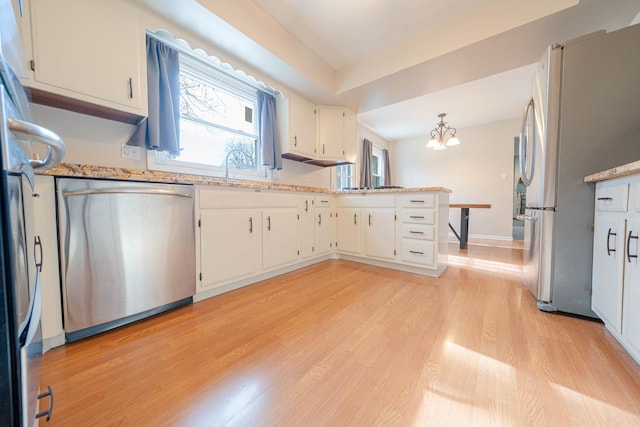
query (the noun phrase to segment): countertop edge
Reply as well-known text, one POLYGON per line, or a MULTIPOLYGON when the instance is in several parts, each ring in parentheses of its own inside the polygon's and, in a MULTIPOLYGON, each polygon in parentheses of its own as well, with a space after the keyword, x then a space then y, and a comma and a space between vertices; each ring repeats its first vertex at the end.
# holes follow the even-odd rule
POLYGON ((629 163, 587 176, 583 179, 585 183, 596 183, 602 181, 614 179, 628 176, 640 173, 640 160, 633 162, 629 163))
POLYGON ((429 192, 443 192, 452 193, 450 189, 439 187, 407 188, 393 189, 377 189, 336 191, 318 187, 314 187, 258 181, 234 180, 226 183, 222 178, 181 173, 177 173, 131 169, 127 168, 76 164, 70 163, 61 163, 57 167, 44 171, 35 172, 36 174, 63 177, 109 179, 135 181, 169 183, 255 190, 268 190, 347 195, 357 194, 398 193, 429 192))

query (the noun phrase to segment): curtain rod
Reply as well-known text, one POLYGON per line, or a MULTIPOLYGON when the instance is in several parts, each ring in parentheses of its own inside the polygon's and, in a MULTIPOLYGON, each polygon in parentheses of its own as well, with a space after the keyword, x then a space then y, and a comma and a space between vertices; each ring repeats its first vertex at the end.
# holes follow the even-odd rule
POLYGON ((191 59, 195 60, 207 66, 211 67, 235 80, 240 83, 275 96, 281 94, 275 88, 268 86, 264 83, 247 74, 243 71, 235 68, 227 63, 229 68, 222 65, 223 63, 218 57, 210 55, 202 49, 198 49, 208 56, 204 57, 197 53, 186 40, 177 40, 169 31, 160 29, 155 32, 146 29, 147 36, 161 42, 183 54, 187 55, 191 59), (158 32, 167 36, 157 35, 158 32), (186 46, 182 46, 182 41, 186 46))

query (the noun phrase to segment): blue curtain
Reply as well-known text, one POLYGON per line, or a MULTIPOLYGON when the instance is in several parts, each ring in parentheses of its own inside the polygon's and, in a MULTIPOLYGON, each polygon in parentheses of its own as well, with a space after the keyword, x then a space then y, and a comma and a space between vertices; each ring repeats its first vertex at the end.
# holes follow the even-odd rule
POLYGON ((281 152, 277 129, 276 114, 276 101, 274 96, 265 92, 258 90, 257 93, 258 109, 257 113, 258 119, 258 130, 261 143, 262 151, 263 164, 273 170, 282 170, 282 163, 281 152))
POLYGON ((180 114, 179 107, 180 97, 179 74, 179 52, 147 35, 146 41, 147 53, 148 117, 142 121, 127 144, 132 145, 143 146, 151 150, 165 151, 172 155, 178 155, 180 151, 179 130, 180 114))
POLYGON ((383 174, 384 180, 383 185, 386 186, 390 186, 391 184, 391 176, 389 152, 386 148, 382 150, 383 166, 383 174))
POLYGON ((360 188, 372 188, 372 170, 371 166, 372 146, 372 142, 365 138, 362 144, 362 155, 360 173, 360 188))

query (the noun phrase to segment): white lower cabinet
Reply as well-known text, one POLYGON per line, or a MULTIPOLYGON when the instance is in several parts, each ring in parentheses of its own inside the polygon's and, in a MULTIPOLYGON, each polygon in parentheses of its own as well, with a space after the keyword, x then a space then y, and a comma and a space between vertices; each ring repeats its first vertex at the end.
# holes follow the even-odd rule
POLYGON ((592 277, 592 310, 606 323, 609 328, 613 328, 617 333, 621 333, 623 289, 624 245, 626 220, 624 214, 600 213, 595 215, 594 234, 594 259, 592 277))
MULTIPOLYGON (((33 230, 35 235, 40 236, 43 250, 43 256, 40 277, 42 301, 41 322, 41 327, 44 351, 61 345, 65 342, 62 319, 62 308, 60 290, 60 279, 58 249, 58 232, 56 218, 56 200, 54 176, 35 175, 35 188, 38 196, 32 198, 34 215, 33 230)), ((24 197, 29 197, 30 192, 25 192, 24 197)), ((30 252, 29 256, 36 256, 30 252)), ((29 265, 34 264, 30 260, 29 265)), ((29 241, 33 241, 30 237, 29 241)))
POLYGON ((199 283, 197 300, 242 286, 334 256, 346 259, 438 277, 447 265, 446 222, 448 215, 448 193, 431 193, 415 195, 404 204, 404 196, 388 193, 335 195, 273 191, 255 191, 243 189, 211 189, 204 187, 198 189, 197 207, 199 228, 199 283))
POLYGON ((201 254, 201 282, 203 288, 210 288, 222 285, 257 274, 261 270, 262 216, 259 210, 206 209, 200 211, 201 254))
POLYGON ((627 343, 628 350, 634 355, 636 360, 640 363, 640 259, 639 261, 640 251, 640 183, 636 183, 634 191, 635 195, 634 200, 635 206, 632 208, 634 213, 633 218, 629 220, 627 226, 625 263, 624 276, 624 280, 622 330, 622 334, 627 343))
POLYGON ((640 364, 640 262, 638 258, 640 227, 640 175, 596 183, 592 285, 592 309, 604 322, 606 327, 640 364))
POLYGON ((315 252, 315 227, 314 223, 315 219, 314 204, 314 196, 306 195, 302 197, 299 209, 300 253, 300 259, 303 260, 311 258, 315 252))
POLYGON ((395 241, 395 232, 396 228, 395 223, 396 219, 395 208, 374 208, 370 209, 365 209, 363 217, 366 222, 364 226, 365 234, 365 255, 369 257, 384 259, 389 260, 394 260, 396 256, 395 241))
POLYGON ((276 208, 262 211, 262 268, 266 270, 292 264, 297 261, 299 253, 298 220, 298 208, 276 208))
POLYGON ((330 249, 334 234, 329 231, 331 222, 328 217, 326 224, 327 229, 318 234, 316 227, 314 201, 317 197, 291 192, 265 192, 233 189, 217 190, 205 188, 198 188, 199 262, 199 293, 216 294, 293 268, 302 261, 308 262, 319 255, 315 249, 317 236, 321 247, 325 238, 330 249))
POLYGON ((360 255, 361 252, 360 209, 356 208, 339 208, 337 209, 336 228, 337 251, 341 253, 357 255, 360 255))
POLYGON ((315 255, 319 256, 329 254, 333 249, 333 244, 335 241, 335 220, 332 208, 332 197, 326 196, 316 196, 314 200, 315 209, 314 214, 315 250, 315 255))

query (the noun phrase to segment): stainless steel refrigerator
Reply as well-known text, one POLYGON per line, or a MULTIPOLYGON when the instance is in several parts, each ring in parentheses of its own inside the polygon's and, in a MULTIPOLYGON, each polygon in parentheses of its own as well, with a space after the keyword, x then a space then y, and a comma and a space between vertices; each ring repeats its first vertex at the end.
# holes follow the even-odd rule
POLYGON ((538 301, 538 307, 545 311, 558 311, 596 318, 591 309, 591 274, 595 186, 583 182, 584 176, 640 159, 640 24, 609 33, 599 32, 548 48, 539 63, 532 84, 532 96, 525 106, 520 137, 520 172, 527 188, 525 213, 522 217, 525 221, 523 282, 538 301))
POLYGON ((42 352, 40 271, 44 268, 42 262, 44 251, 57 249, 36 235, 33 227, 34 209, 32 198, 38 196, 34 187, 34 170, 44 170, 54 166, 64 157, 65 149, 63 141, 55 134, 30 122, 27 95, 10 64, 9 57, 20 57, 19 45, 16 41, 16 31, 11 2, 7 0, 0 0, 0 162, 2 166, 0 179, 0 426, 31 426, 50 417, 53 405, 53 395, 50 388, 40 384, 39 372, 42 352), (45 144, 48 148, 46 157, 42 160, 32 159, 32 143, 45 144), (48 408, 39 411, 39 402, 42 398, 48 404, 48 408))

